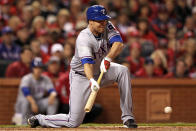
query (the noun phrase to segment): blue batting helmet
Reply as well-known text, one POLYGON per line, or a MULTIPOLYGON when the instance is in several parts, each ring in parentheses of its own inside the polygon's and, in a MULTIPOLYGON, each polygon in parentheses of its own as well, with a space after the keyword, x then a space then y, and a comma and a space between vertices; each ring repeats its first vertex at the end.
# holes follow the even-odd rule
POLYGON ((32 67, 35 68, 33 67, 38 67, 43 68, 44 66, 43 62, 42 64, 42 59, 39 57, 35 57, 33 61, 32 62, 32 67))
POLYGON ((98 20, 96 21, 103 20, 107 20, 111 18, 111 17, 107 15, 107 11, 106 10, 103 6, 99 5, 94 5, 88 8, 86 13, 87 19, 88 20, 98 20))

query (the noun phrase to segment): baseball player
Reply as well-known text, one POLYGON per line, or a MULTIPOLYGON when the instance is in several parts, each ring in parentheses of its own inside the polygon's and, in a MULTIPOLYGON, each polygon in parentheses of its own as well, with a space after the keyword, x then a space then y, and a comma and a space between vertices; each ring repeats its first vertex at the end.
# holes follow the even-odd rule
POLYGON ((51 115, 56 113, 58 106, 58 102, 56 96, 56 92, 51 81, 49 77, 41 75, 42 74, 43 66, 41 59, 42 58, 37 57, 33 60, 32 65, 32 73, 30 73, 22 77, 20 85, 16 104, 15 106, 15 110, 16 114, 22 114, 22 124, 27 124, 27 117, 33 114, 44 113, 51 115))
POLYGON ((123 42, 119 33, 112 24, 109 20, 111 18, 107 14, 106 10, 103 6, 99 5, 95 5, 88 8, 86 14, 88 23, 88 27, 80 32, 77 38, 76 43, 75 54, 71 62, 70 79, 70 109, 69 114, 45 115, 37 115, 32 117, 28 119, 28 122, 31 127, 35 127, 40 125, 46 127, 79 127, 83 120, 85 115, 84 108, 88 98, 92 90, 101 88, 96 81, 101 71, 105 72, 101 85, 111 82, 117 82, 120 93, 120 107, 122 111, 122 118, 124 126, 128 128, 137 128, 137 124, 135 123, 133 114, 132 113, 132 96, 130 78, 130 74, 128 68, 122 65, 112 62, 113 59, 120 53, 123 48, 123 42))

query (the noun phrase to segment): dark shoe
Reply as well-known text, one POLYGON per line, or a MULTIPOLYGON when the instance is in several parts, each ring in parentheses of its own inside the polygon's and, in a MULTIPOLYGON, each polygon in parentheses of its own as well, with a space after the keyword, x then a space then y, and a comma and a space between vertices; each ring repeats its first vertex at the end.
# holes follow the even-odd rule
POLYGON ((32 127, 30 128, 34 128, 40 125, 38 120, 35 116, 31 116, 33 117, 28 118, 28 124, 32 127))
POLYGON ((127 120, 124 124, 124 127, 129 128, 137 128, 138 127, 134 120, 132 119, 127 120))

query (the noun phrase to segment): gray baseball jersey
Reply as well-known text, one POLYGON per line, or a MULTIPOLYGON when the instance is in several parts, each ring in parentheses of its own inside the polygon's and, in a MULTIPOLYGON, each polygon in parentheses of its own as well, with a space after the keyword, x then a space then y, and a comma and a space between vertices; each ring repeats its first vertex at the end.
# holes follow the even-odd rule
POLYGON ((21 80, 18 92, 18 95, 15 107, 15 112, 17 113, 21 113, 22 115, 23 120, 22 123, 25 124, 26 124, 26 118, 30 115, 32 114, 29 102, 28 101, 25 96, 29 95, 29 94, 34 98, 39 109, 39 112, 44 113, 46 112, 48 114, 55 114, 57 110, 58 104, 57 98, 54 103, 55 104, 49 105, 48 102, 48 97, 45 97, 47 94, 55 90, 53 86, 53 84, 49 77, 45 76, 40 76, 42 77, 38 80, 37 80, 34 78, 32 73, 29 74, 25 75, 21 80))
POLYGON ((20 88, 19 90, 19 94, 21 95, 18 95, 22 97, 24 96, 24 92, 25 88, 29 90, 32 97, 36 100, 38 100, 44 97, 44 95, 47 95, 45 94, 51 91, 54 91, 54 87, 52 82, 51 81, 49 77, 45 76, 42 75, 39 80, 35 80, 32 73, 29 74, 25 75, 21 80, 19 88, 20 88))
MULTIPOLYGON (((76 45, 75 54, 71 62, 71 69, 69 77, 70 85, 70 100, 69 102, 70 106, 70 110, 69 114, 45 115, 38 115, 34 116, 38 119, 40 126, 53 127, 78 127, 82 122, 85 115, 84 108, 90 94, 91 90, 89 86, 90 82, 84 75, 84 64, 89 63, 94 64, 94 78, 97 79, 100 71, 100 64, 104 56, 106 56, 111 47, 114 42, 122 42, 122 40, 119 33, 109 21, 105 32, 101 36, 96 38, 92 33, 89 28, 84 29, 79 35, 76 41, 76 45)), ((132 98, 131 91, 130 74, 128 68, 122 65, 115 63, 111 62, 109 70, 105 73, 102 79, 101 85, 106 84, 112 82, 117 82, 120 93, 120 107, 122 111, 122 115, 121 118, 124 122, 129 119, 134 119, 132 112, 132 98)))
POLYGON ((118 41, 122 42, 122 39, 118 37, 119 36, 120 36, 119 32, 117 31, 110 21, 109 21, 107 25, 107 29, 105 31, 103 35, 96 39, 94 35, 92 33, 89 28, 84 29, 79 35, 76 41, 75 55, 73 56, 70 66, 71 64, 71 69, 73 70, 81 73, 84 74, 84 67, 81 61, 82 59, 84 60, 87 58, 93 59, 95 64, 94 65, 94 74, 96 75, 100 74, 99 73, 100 64, 102 60, 107 54, 112 44, 112 42, 114 39, 118 39, 118 41), (117 36, 117 38, 113 38, 116 37, 117 36))

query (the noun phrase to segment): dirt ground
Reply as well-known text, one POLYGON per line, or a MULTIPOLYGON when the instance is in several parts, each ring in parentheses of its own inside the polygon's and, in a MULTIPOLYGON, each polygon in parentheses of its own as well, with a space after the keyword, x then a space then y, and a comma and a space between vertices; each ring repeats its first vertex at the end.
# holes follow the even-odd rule
POLYGON ((87 127, 71 128, 34 128, 20 127, 22 128, 16 127, 12 127, 0 128, 0 131, 40 131, 38 130, 43 131, 51 131, 49 130, 54 131, 110 131, 114 130, 115 131, 124 131, 128 130, 135 131, 196 131, 196 126, 141 126, 136 129, 128 129, 123 127, 115 126, 110 126, 108 127, 87 127))

